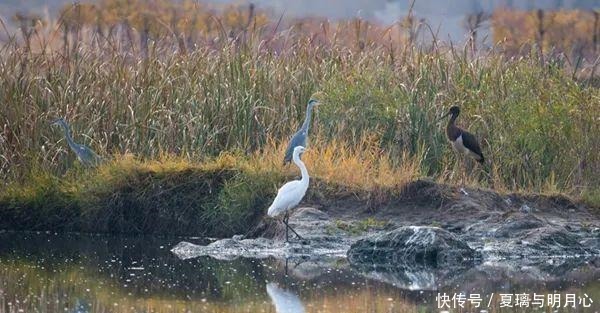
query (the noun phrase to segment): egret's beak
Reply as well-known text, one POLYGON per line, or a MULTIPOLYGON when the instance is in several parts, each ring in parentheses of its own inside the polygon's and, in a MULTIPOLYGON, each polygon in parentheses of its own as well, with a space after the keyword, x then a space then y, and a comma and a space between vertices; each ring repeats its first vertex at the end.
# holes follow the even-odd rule
POLYGON ((445 118, 451 114, 451 112, 449 112, 439 118, 435 120, 437 121, 435 122, 438 122, 445 118))

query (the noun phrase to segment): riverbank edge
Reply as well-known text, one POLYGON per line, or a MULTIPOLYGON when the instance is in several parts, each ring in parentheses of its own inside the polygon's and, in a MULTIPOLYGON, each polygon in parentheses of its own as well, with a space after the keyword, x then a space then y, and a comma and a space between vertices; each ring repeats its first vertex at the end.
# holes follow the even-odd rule
MULTIPOLYGON (((93 169, 76 168, 60 177, 46 173, 35 173, 22 184, 12 184, 0 193, 0 229, 19 231, 49 231, 139 235, 186 236, 225 238, 238 234, 256 236, 272 233, 264 213, 282 183, 296 177, 283 172, 272 170, 257 170, 239 163, 233 158, 223 157, 205 163, 193 165, 182 161, 166 161, 146 163, 127 158, 93 169)), ((428 179, 415 179, 405 185, 366 190, 323 181, 317 177, 312 179, 308 194, 301 205, 311 205, 326 211, 338 211, 350 216, 356 213, 375 212, 380 209, 409 204, 418 208, 434 208, 454 198, 460 188, 434 182, 428 179)), ((519 198, 550 199, 558 203, 585 205, 580 201, 561 195, 519 194, 519 198)), ((482 192, 499 193, 482 188, 482 192)))

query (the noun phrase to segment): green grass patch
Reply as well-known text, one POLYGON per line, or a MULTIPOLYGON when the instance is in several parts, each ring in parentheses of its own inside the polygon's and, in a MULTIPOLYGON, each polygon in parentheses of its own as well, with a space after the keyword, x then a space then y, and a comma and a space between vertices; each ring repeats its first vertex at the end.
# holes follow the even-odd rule
POLYGON ((340 230, 352 235, 360 235, 365 233, 369 231, 385 229, 392 224, 388 223, 390 222, 377 220, 373 218, 367 218, 359 221, 349 222, 338 220, 335 221, 335 227, 340 230))
POLYGON ((248 171, 232 157, 225 155, 198 166, 184 161, 167 160, 150 162, 142 162, 127 158, 111 162, 93 170, 73 169, 61 178, 45 173, 32 173, 26 184, 11 184, 0 196, 0 228, 23 230, 59 230, 114 233, 190 235, 223 237, 247 232, 261 216, 276 189, 273 175, 248 171))
POLYGON ((582 192, 581 197, 582 201, 587 205, 595 209, 596 209, 596 211, 600 213, 600 188, 598 189, 592 189, 586 190, 582 192))

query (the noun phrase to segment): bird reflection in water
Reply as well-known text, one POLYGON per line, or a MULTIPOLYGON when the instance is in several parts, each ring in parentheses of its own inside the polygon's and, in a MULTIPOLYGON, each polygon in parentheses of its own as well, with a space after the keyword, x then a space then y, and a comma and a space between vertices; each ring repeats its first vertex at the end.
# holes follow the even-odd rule
POLYGON ((271 282, 266 284, 267 293, 275 307, 277 313, 301 313, 305 312, 304 306, 299 297, 294 293, 290 291, 280 288, 276 283, 271 282))

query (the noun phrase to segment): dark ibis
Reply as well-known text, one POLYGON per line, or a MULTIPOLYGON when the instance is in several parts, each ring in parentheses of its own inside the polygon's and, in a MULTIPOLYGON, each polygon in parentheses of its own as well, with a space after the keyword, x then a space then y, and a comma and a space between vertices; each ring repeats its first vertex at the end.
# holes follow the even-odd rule
POLYGON ((452 106, 447 114, 441 117, 440 120, 448 116, 451 116, 446 128, 447 137, 455 151, 464 155, 468 155, 483 165, 485 159, 480 147, 479 143, 475 136, 469 132, 456 126, 455 122, 460 113, 460 108, 457 106, 452 106))

